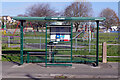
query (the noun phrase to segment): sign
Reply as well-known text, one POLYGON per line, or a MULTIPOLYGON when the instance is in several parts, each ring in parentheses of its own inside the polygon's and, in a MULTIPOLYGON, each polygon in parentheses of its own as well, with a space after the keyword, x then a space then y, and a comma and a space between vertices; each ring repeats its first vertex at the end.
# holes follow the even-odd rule
POLYGON ((50 40, 53 41, 70 41, 70 35, 50 35, 50 40))
POLYGON ((55 26, 51 26, 50 29, 50 41, 59 41, 57 42, 64 41, 70 41, 71 30, 71 26, 69 25, 63 25, 65 26, 61 25, 53 25, 55 26))

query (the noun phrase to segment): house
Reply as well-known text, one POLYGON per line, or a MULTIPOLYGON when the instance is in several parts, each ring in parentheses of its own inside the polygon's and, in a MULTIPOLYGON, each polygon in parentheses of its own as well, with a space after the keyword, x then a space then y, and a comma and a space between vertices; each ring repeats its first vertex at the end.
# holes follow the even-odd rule
POLYGON ((2 16, 1 19, 3 19, 5 24, 8 23, 13 23, 15 21, 11 18, 13 17, 7 16, 2 16))
POLYGON ((99 31, 102 32, 106 33, 107 28, 103 26, 99 26, 99 31))
POLYGON ((116 26, 112 26, 111 29, 111 31, 118 31, 118 27, 116 26))

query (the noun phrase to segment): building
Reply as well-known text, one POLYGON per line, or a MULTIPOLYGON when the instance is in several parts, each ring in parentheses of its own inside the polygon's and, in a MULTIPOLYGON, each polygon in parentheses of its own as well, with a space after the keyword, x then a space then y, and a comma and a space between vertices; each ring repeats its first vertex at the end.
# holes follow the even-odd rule
POLYGON ((106 33, 107 29, 107 28, 103 26, 99 26, 99 31, 102 32, 106 33))
POLYGON ((112 26, 111 29, 111 31, 118 31, 118 27, 116 26, 112 26))
POLYGON ((11 18, 13 17, 7 16, 2 16, 1 19, 2 20, 3 18, 4 24, 8 23, 12 23, 16 21, 11 18))

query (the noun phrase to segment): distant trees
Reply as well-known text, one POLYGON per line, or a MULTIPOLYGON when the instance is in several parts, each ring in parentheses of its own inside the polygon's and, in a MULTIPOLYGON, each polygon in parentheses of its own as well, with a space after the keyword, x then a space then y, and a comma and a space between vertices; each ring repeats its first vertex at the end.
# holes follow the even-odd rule
MULTIPOLYGON (((73 3, 66 8, 64 12, 64 16, 69 17, 88 17, 92 16, 92 5, 88 2, 75 2, 73 3)), ((78 29, 78 25, 79 27, 80 22, 75 22, 74 24, 77 32, 78 29)))
POLYGON ((33 17, 45 17, 52 16, 56 16, 57 14, 53 8, 52 10, 49 4, 35 4, 31 6, 26 9, 26 15, 33 17))
MULTIPOLYGON (((67 6, 63 12, 63 14, 61 14, 61 16, 68 17, 92 17, 93 15, 92 4, 88 2, 73 2, 71 5, 67 6)), ((49 4, 35 4, 31 6, 26 9, 26 13, 23 15, 21 14, 17 16, 25 17, 29 17, 27 16, 32 17, 51 17, 60 15, 60 13, 61 12, 56 12, 56 10, 52 9, 51 8, 49 4)), ((106 20, 101 23, 101 25, 105 25, 103 26, 107 27, 107 29, 114 25, 116 25, 117 27, 119 19, 115 12, 116 11, 111 10, 113 9, 107 8, 103 10, 102 10, 99 16, 102 17, 106 17, 106 20)), ((36 26, 36 27, 38 31, 38 27, 40 27, 44 26, 46 22, 45 21, 43 22, 36 21, 32 21, 32 24, 36 26)), ((79 21, 75 22, 74 23, 76 30, 76 31, 78 30, 78 26, 79 26, 81 22, 79 21)))
MULTIPOLYGON (((65 9, 62 15, 60 16, 71 17, 91 17, 92 15, 92 7, 91 3, 87 2, 74 2, 66 8, 65 9)), ((51 17, 60 15, 60 12, 56 12, 56 10, 52 9, 51 8, 49 4, 35 4, 31 6, 26 9, 26 11, 25 15, 17 15, 20 16, 27 16, 31 17, 29 16, 34 17, 49 17, 50 16, 51 17)), ((36 25, 39 26, 44 26, 46 22, 41 22, 35 21, 33 22, 32 20, 32 24, 36 26, 36 25)), ((78 25, 79 27, 80 22, 74 22, 74 24, 77 32, 78 29, 78 25)))
POLYGON ((25 15, 22 14, 16 15, 19 17, 28 17, 28 16, 24 14, 25 15))
MULTIPOLYGON (((23 16, 36 17, 51 17, 56 16, 60 13, 56 13, 54 9, 51 9, 50 5, 48 4, 35 4, 31 6, 26 9, 26 11, 25 15, 20 15, 18 16, 23 16)), ((46 24, 45 20, 44 22, 36 21, 32 21, 32 23, 35 27, 36 25, 37 31, 39 26, 40 27, 45 26, 45 22, 46 24)))
POLYGON ((104 25, 108 30, 111 26, 117 26, 119 21, 119 19, 116 13, 114 12, 116 11, 111 10, 113 9, 107 8, 105 10, 104 8, 100 14, 100 17, 105 17, 107 19, 100 24, 104 25))

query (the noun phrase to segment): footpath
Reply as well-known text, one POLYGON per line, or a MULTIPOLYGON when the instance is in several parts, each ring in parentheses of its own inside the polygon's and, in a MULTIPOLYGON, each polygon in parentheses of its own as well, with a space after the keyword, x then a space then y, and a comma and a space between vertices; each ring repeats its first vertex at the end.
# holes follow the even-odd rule
POLYGON ((90 64, 72 64, 72 67, 63 67, 59 66, 55 67, 56 66, 48 67, 43 66, 46 64, 42 63, 26 63, 20 66, 16 63, 12 62, 2 62, 2 78, 29 78, 33 80, 42 80, 40 79, 35 79, 38 78, 53 78, 51 79, 56 78, 116 78, 120 77, 118 75, 118 63, 116 62, 110 62, 105 64, 101 63, 100 63, 98 67, 94 67, 90 64))

